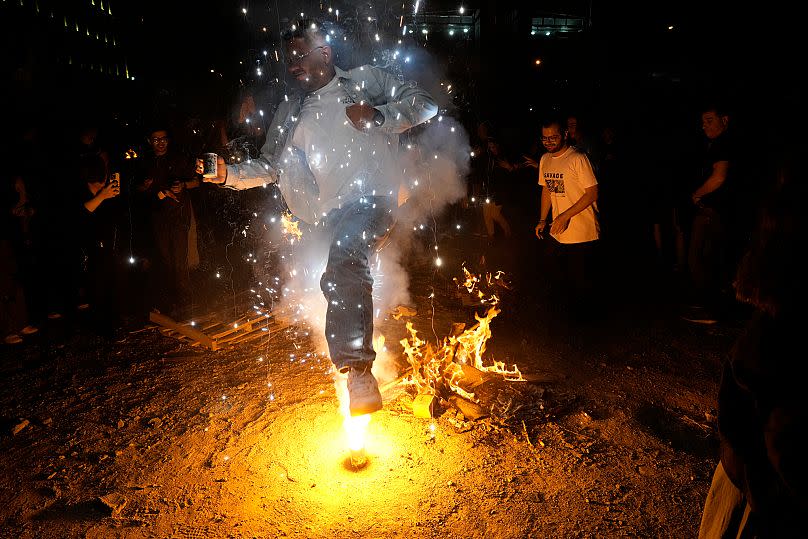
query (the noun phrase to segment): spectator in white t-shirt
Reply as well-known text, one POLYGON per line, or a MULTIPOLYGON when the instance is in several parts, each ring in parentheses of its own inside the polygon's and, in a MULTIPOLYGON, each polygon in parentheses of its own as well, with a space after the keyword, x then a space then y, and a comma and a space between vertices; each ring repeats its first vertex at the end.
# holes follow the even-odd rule
POLYGON ((539 182, 542 187, 539 222, 534 230, 539 240, 544 238, 548 214, 552 209, 552 222, 550 228, 554 258, 558 261, 556 281, 552 285, 563 299, 571 317, 579 320, 590 319, 598 313, 594 302, 597 291, 595 284, 595 260, 600 232, 597 203, 598 195, 598 183, 589 159, 586 155, 568 144, 568 133, 560 119, 550 119, 543 123, 541 129, 541 141, 546 151, 539 161, 539 182))

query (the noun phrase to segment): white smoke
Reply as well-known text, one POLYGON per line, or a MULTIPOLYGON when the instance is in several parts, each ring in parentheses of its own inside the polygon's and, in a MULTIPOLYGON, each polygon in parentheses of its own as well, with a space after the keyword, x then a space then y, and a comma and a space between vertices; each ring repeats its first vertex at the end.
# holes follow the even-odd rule
MULTIPOLYGON (((379 325, 397 305, 410 305, 409 276, 403 262, 415 253, 423 253, 425 248, 434 249, 434 242, 424 246, 424 240, 415 233, 423 225, 431 229, 438 225, 441 215, 449 206, 465 196, 470 153, 468 133, 456 119, 445 113, 452 108, 443 68, 422 49, 414 47, 409 55, 405 52, 395 55, 399 62, 407 61, 406 65, 387 65, 390 70, 418 82, 433 95, 442 112, 426 123, 401 136, 399 155, 403 181, 399 195, 399 206, 392 232, 369 259, 374 280, 373 295, 374 324, 377 334, 379 325)), ((307 324, 310 329, 310 337, 320 352, 328 353, 324 337, 326 302, 320 289, 320 278, 326 264, 329 245, 327 238, 308 229, 301 241, 292 247, 281 260, 285 283, 280 310, 307 324)), ((399 375, 394 358, 400 351, 398 343, 387 343, 388 350, 376 348, 377 359, 374 365, 374 373, 381 383, 399 375)), ((391 58, 392 54, 369 54, 368 57, 391 58)))

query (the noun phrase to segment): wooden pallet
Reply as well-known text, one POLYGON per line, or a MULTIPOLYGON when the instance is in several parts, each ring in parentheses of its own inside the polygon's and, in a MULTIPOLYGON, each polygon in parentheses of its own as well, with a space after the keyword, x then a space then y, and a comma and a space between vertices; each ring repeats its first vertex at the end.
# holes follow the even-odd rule
POLYGON ((273 336, 291 326, 289 322, 272 315, 245 315, 235 320, 225 320, 222 316, 215 313, 210 313, 202 317, 197 317, 192 321, 176 321, 162 313, 150 312, 150 321, 158 325, 163 334, 177 339, 195 346, 203 346, 213 351, 245 345, 257 348, 264 346, 273 336))

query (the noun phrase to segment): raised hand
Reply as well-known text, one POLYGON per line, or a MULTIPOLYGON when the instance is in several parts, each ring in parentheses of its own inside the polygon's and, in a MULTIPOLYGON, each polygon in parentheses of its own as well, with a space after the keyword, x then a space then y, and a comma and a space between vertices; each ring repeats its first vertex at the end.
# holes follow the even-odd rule
MULTIPOLYGON (((203 182, 218 184, 223 184, 226 182, 227 174, 227 168, 223 158, 221 156, 217 156, 217 175, 214 177, 203 177, 203 182)), ((204 170, 204 164, 202 158, 197 158, 196 163, 196 174, 203 174, 204 170)))

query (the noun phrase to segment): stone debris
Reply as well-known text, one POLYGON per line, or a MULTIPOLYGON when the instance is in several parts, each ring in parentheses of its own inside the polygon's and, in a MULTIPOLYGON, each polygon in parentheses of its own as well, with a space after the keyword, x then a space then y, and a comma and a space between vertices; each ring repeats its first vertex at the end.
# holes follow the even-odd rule
POLYGON ((16 424, 12 429, 12 435, 16 435, 23 430, 30 424, 29 420, 25 419, 23 419, 23 420, 16 424))
POLYGON ((113 492, 98 498, 98 502, 108 511, 110 515, 115 516, 121 512, 127 503, 127 500, 121 493, 113 492))

